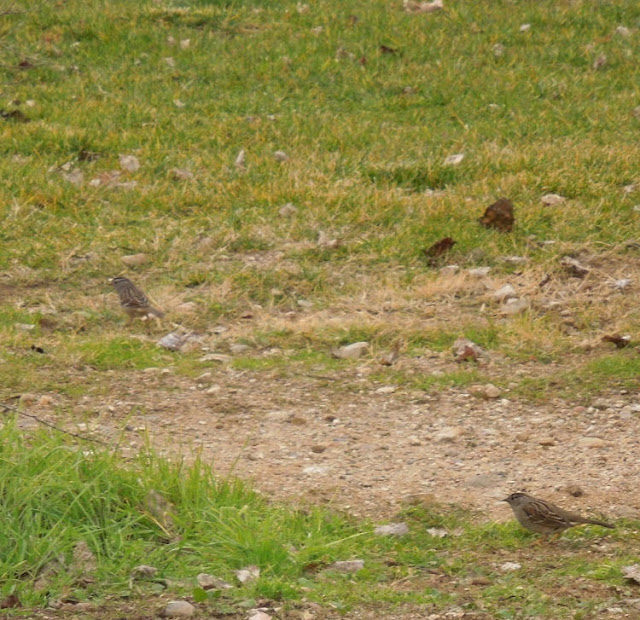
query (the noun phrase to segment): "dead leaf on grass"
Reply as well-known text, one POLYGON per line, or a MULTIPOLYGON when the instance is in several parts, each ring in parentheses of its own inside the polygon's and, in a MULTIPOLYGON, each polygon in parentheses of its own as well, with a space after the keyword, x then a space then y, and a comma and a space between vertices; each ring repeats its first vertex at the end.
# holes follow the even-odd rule
POLYGON ((140 163, 138 158, 132 155, 121 155, 119 159, 120 165, 122 169, 128 172, 134 172, 140 169, 140 163))
POLYGON ((18 109, 15 109, 10 111, 0 110, 0 117, 4 119, 22 123, 27 123, 31 121, 31 118, 28 117, 18 109))
POLYGON ((385 54, 393 55, 398 53, 398 50, 390 47, 383 44, 382 43, 379 47, 379 49, 380 53, 385 54))
POLYGON ((14 593, 8 596, 0 602, 0 609, 5 609, 21 607, 21 603, 17 595, 14 593))
POLYGON ((251 565, 236 571, 235 572, 238 581, 243 584, 247 583, 256 579, 260 576, 260 568, 255 565, 251 565))
POLYGON ((511 232, 514 224, 514 207, 511 201, 505 198, 501 198, 488 207, 482 217, 479 218, 479 222, 486 228, 493 228, 503 232, 511 232))

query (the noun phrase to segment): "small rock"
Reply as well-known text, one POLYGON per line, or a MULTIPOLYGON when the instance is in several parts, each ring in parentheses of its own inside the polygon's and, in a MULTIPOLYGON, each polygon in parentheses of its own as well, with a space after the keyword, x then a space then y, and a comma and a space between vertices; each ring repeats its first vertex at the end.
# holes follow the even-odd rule
POLYGON ((500 57, 504 54, 505 50, 505 46, 504 45, 500 43, 496 43, 493 47, 493 52, 495 57, 500 57))
POLYGON ((506 263, 513 265, 521 265, 526 263, 530 260, 525 257, 513 255, 514 256, 505 256, 501 257, 501 260, 506 263))
POLYGON ((212 575, 204 573, 199 573, 196 578, 198 584, 202 589, 206 590, 210 590, 214 589, 219 590, 230 589, 234 586, 225 581, 212 575))
POLYGON ((511 298, 518 297, 516 291, 512 285, 506 284, 494 292, 492 296, 494 300, 501 302, 511 298))
POLYGON ((522 24, 519 29, 519 32, 524 33, 530 30, 531 26, 531 24, 527 23, 523 24, 522 24))
POLYGON ((501 307, 500 312, 504 315, 514 315, 523 312, 529 308, 529 303, 528 299, 523 297, 524 298, 512 298, 507 300, 505 304, 501 307))
POLYGON ((298 210, 296 206, 291 203, 287 203, 280 207, 278 212, 280 216, 285 217, 290 217, 296 214, 298 210))
POLYGON ((211 381, 212 377, 212 373, 210 372, 204 372, 196 378, 196 383, 201 384, 209 383, 211 381))
POLYGON ((620 25, 616 27, 615 33, 626 38, 630 36, 631 32, 631 31, 628 27, 621 25, 620 25))
POLYGON ((380 394, 390 394, 395 392, 397 388, 395 387, 397 386, 384 386, 375 390, 375 393, 380 394))
POLYGON ((337 561, 327 567, 328 569, 337 571, 343 573, 356 573, 364 568, 364 561, 357 559, 355 560, 341 561, 337 561))
POLYGON ((413 13, 432 13, 443 9, 443 0, 436 0, 419 2, 414 0, 403 0, 403 5, 406 12, 413 13))
POLYGON ((139 266, 144 264, 149 261, 149 257, 144 253, 139 253, 137 254, 121 256, 121 260, 125 265, 130 266, 139 266))
POLYGON ((245 353, 251 349, 252 348, 248 345, 243 343, 235 343, 230 345, 229 349, 231 353, 236 355, 239 354, 245 353))
POLYGON ((318 237, 317 246, 332 249, 339 248, 340 244, 339 240, 335 238, 332 238, 324 232, 320 230, 318 237))
POLYGON ((520 564, 516 562, 505 562, 499 567, 503 572, 507 572, 519 570, 521 568, 521 564, 520 564))
POLYGON ((520 432, 515 435, 516 440, 522 442, 527 442, 530 437, 530 433, 526 432, 520 432))
POLYGON ((541 197, 541 202, 546 206, 554 206, 562 203, 566 201, 566 198, 558 194, 550 193, 551 194, 546 194, 541 197))
POLYGON ((14 326, 17 329, 24 331, 31 331, 35 329, 36 325, 34 324, 15 323, 14 326))
POLYGON ((449 277, 453 276, 459 272, 460 268, 458 265, 451 264, 453 265, 446 265, 439 269, 439 274, 443 277, 449 277))
POLYGON ((96 571, 97 567, 97 559, 85 541, 81 540, 74 545, 73 552, 73 559, 72 566, 76 571, 85 575, 96 571))
POLYGON ((489 399, 494 399, 499 398, 501 394, 501 390, 492 384, 487 384, 485 385, 473 385, 469 388, 469 392, 474 396, 489 399))
POLYGON ((418 437, 414 436, 408 436, 407 440, 410 446, 415 447, 421 446, 423 444, 422 443, 418 437))
POLYGON ((463 160, 464 158, 464 154, 462 153, 456 153, 458 154, 453 154, 446 157, 444 161, 444 165, 452 165, 452 166, 460 164, 463 160))
POLYGON ((604 54, 600 54, 594 61, 593 65, 593 69, 595 70, 599 70, 603 68, 607 65, 607 56, 604 54))
POLYGON ((443 538, 447 536, 448 534, 447 530, 443 528, 437 528, 433 527, 435 528, 428 528, 426 531, 429 535, 435 538, 443 538))
POLYGON ((199 358, 199 361, 213 361, 218 362, 224 364, 231 363, 233 360, 232 356, 224 354, 218 353, 209 353, 199 358))
POLYGON ((363 356, 368 350, 370 346, 368 342, 358 342, 343 346, 338 349, 331 350, 333 357, 340 359, 357 359, 363 356))
POLYGON ((300 299, 296 302, 299 307, 308 309, 313 307, 313 302, 304 299, 300 299))
POLYGON ((557 445, 556 444, 556 442, 554 438, 548 437, 543 437, 538 440, 539 445, 548 447, 557 445))
POLYGON ((433 440, 439 442, 452 442, 462 436, 463 432, 463 428, 458 426, 448 426, 433 434, 433 440))
POLYGON ((278 150, 274 152, 274 158, 279 162, 286 162, 290 159, 288 155, 285 151, 279 150, 278 150))
POLYGON ((608 446, 609 442, 600 438, 596 437, 584 437, 579 439, 578 444, 580 447, 591 448, 600 448, 608 446))
POLYGON ((374 534, 385 536, 403 536, 409 534, 409 528, 405 522, 401 522, 399 523, 393 523, 385 525, 377 526, 374 530, 374 534))
POLYGON ((266 412, 265 417, 267 419, 276 422, 289 422, 294 414, 288 411, 284 410, 279 410, 275 411, 266 412))
POLYGON ((189 48, 190 46, 190 39, 186 38, 188 39, 181 39, 179 45, 182 50, 185 50, 189 48))
POLYGON ((44 407, 45 406, 49 406, 53 405, 55 401, 54 401, 53 397, 52 397, 48 395, 42 395, 38 401, 38 406, 44 407))
POLYGON ((327 447, 325 444, 316 444, 311 447, 311 451, 316 454, 318 454, 322 453, 326 451, 327 447))
POLYGON ((184 343, 184 336, 176 332, 171 332, 157 341, 157 345, 172 351, 179 351, 184 343))
POLYGON ((273 617, 261 610, 251 610, 248 620, 272 620, 270 619, 273 617))
POLYGON ((638 584, 640 584, 640 564, 633 564, 635 565, 626 566, 621 568, 622 575, 626 579, 632 580, 638 584))
POLYGON ((161 615, 167 618, 171 618, 190 617, 194 615, 195 611, 195 607, 186 601, 170 601, 166 606, 161 615))
POLYGON ((81 186, 84 180, 84 173, 79 168, 77 168, 68 173, 62 173, 63 178, 68 182, 76 186, 81 186))
POLYGON ((149 578, 153 577, 157 574, 158 570, 157 568, 149 565, 140 565, 133 568, 130 575, 134 578, 149 578))
POLYGON ((122 155, 119 159, 120 165, 123 170, 130 172, 135 172, 140 168, 140 164, 138 158, 132 155, 122 155))
POLYGON ((466 488, 496 488, 504 482, 504 474, 498 473, 483 473, 475 475, 468 479, 463 483, 466 488))
POLYGON ((235 571, 236 576, 238 580, 242 584, 252 581, 256 580, 260 575, 260 568, 255 565, 251 565, 242 569, 235 571))
POLYGON ((481 267, 473 268, 467 270, 467 274, 472 277, 479 278, 483 278, 487 276, 491 270, 491 267, 485 266, 481 267))

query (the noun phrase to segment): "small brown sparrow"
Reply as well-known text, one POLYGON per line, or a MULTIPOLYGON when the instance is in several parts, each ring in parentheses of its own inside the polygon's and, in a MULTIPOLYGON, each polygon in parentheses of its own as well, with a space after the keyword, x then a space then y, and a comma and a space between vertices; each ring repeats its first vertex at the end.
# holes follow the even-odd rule
POLYGON ((110 280, 114 286, 119 296, 121 306, 129 317, 130 324, 135 317, 145 317, 152 315, 160 318, 164 316, 164 313, 152 307, 146 295, 129 280, 125 277, 115 277, 110 280))
POLYGON ((614 528, 613 525, 598 520, 582 517, 576 513, 567 511, 547 501, 533 497, 523 492, 517 492, 504 499, 510 506, 516 518, 522 526, 531 531, 544 535, 558 534, 571 527, 580 524, 593 524, 608 528, 614 528))

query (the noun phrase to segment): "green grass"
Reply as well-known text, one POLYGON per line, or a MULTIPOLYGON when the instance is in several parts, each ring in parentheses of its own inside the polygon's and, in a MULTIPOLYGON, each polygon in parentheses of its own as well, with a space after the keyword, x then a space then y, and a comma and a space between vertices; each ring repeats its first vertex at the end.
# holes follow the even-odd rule
MULTIPOLYGON (((235 341, 252 346, 230 363, 234 372, 332 377, 317 389, 324 398, 379 382, 428 391, 464 390, 473 383, 495 383, 520 400, 590 402, 596 395, 637 388, 639 365, 634 347, 618 351, 600 341, 605 333, 638 333, 637 282, 640 278, 640 254, 626 242, 637 239, 640 197, 637 157, 640 94, 633 80, 640 51, 640 6, 626 0, 604 2, 541 0, 515 7, 510 0, 450 0, 441 13, 409 15, 397 1, 318 0, 305 8, 293 0, 68 1, 18 0, 0 14, 2 82, 0 161, 0 397, 48 393, 61 397, 58 415, 76 415, 83 397, 125 389, 150 367, 191 379, 210 369, 198 348, 177 355, 154 344, 175 322, 201 337, 205 351, 227 352, 235 341), (126 326, 106 278, 121 273, 129 274, 168 315, 163 327, 126 326), (491 267, 489 279, 444 279, 427 262, 421 251, 447 235, 458 242, 441 264, 491 267), (516 223, 512 234, 483 229, 476 220, 490 203, 505 195, 515 203, 516 223), (490 363, 457 365, 448 352, 458 337, 471 338, 487 351, 490 363), (508 282, 532 302, 527 312, 506 317, 491 292, 508 282), (333 359, 331 349, 360 340, 371 343, 370 354, 355 361, 333 359), (578 284, 558 264, 567 254, 589 263, 591 274, 578 284), (401 361, 390 369, 376 363, 378 356, 398 345, 401 361), (120 170, 120 155, 136 155, 142 167, 134 173, 120 170), (553 192, 568 198, 561 206, 544 207, 540 196, 553 192), (146 253, 145 265, 125 268, 123 255, 146 253), (610 283, 629 277, 630 290, 617 293, 610 283), (446 156, 465 153, 460 165, 445 165, 446 156), (246 170, 233 165, 240 150, 246 151, 246 170), (296 205, 292 216, 278 214, 285 203, 296 205), (275 161, 275 150, 287 151, 288 162, 275 161), (175 168, 190 170, 193 179, 177 177, 175 168), (192 315, 179 309, 186 301, 196 305, 192 315), (84 175, 77 185, 67 176, 74 170, 84 175), (508 256, 523 256, 525 263, 504 262, 508 256), (318 243, 322 233, 338 247, 318 243)), ((15 482, 6 474, 9 520, 3 543, 3 592, 18 589, 29 604, 44 600, 29 588, 40 569, 82 537, 99 556, 99 578, 82 597, 127 592, 130 567, 150 557, 166 576, 191 576, 203 564, 228 578, 238 566, 256 561, 264 570, 259 583, 230 598, 315 599, 342 609, 375 601, 446 604, 458 602, 459 584, 432 585, 422 572, 425 566, 465 568, 462 559, 494 581, 474 598, 498 618, 589 616, 607 596, 584 602, 551 595, 543 565, 537 582, 499 573, 482 549, 507 548, 523 555, 530 538, 511 528, 464 525, 465 535, 440 541, 415 536, 404 542, 375 540, 366 526, 315 508, 307 515, 265 503, 238 482, 218 482, 203 465, 172 465, 152 456, 128 467, 116 454, 78 453, 59 440, 21 436, 7 425, 4 465, 18 468, 15 482), (180 542, 169 542, 140 507, 147 489, 159 487, 176 506, 180 542), (371 559, 362 575, 316 580, 303 566, 353 554, 371 559), (408 576, 424 584, 407 591, 395 584, 408 576), (415 554, 395 568, 385 560, 415 554)), ((615 586, 623 550, 599 572, 590 564, 571 566, 568 578, 596 574, 615 586)), ((76 587, 60 573, 52 588, 76 587)), ((416 515, 416 524, 450 517, 416 515)))
POLYGON ((236 479, 219 479, 200 457, 190 464, 180 460, 168 461, 145 449, 134 460, 124 461, 118 453, 91 444, 75 446, 63 436, 40 432, 26 436, 10 421, 0 431, 0 478, 2 531, 0 535, 2 595, 15 594, 28 607, 61 597, 97 601, 106 598, 152 595, 164 584, 175 595, 191 595, 211 610, 238 609, 260 598, 292 604, 303 598, 346 610, 361 604, 431 604, 437 608, 462 602, 457 586, 480 574, 490 580, 476 593, 486 609, 544 613, 554 610, 565 617, 579 606, 579 600, 553 601, 550 593, 559 583, 570 584, 576 579, 620 585, 620 567, 631 560, 629 541, 638 536, 632 521, 611 534, 606 564, 589 552, 588 543, 601 535, 599 527, 567 534, 555 549, 532 551, 533 536, 520 529, 515 523, 478 525, 467 511, 435 505, 412 506, 398 516, 409 525, 410 534, 401 538, 374 536, 370 522, 358 522, 323 508, 273 505, 236 479), (258 580, 226 591, 203 591, 195 582, 195 575, 205 571, 235 584, 234 571, 253 564, 261 568, 258 580), (349 576, 327 568, 333 561, 358 558, 365 561, 365 569, 349 576), (73 549, 82 540, 95 556, 95 569, 83 569, 73 558, 73 549), (498 570, 495 557, 506 549, 510 558, 526 565, 517 573, 498 570), (158 572, 152 580, 131 580, 132 569, 142 564, 154 566, 158 572), (426 530, 441 527, 449 533, 445 538, 433 537, 426 530), (439 575, 439 579, 425 588, 425 577, 439 575), (515 600, 509 593, 516 586, 519 593, 515 600), (414 583, 412 588, 396 587, 400 583, 414 583), (566 555, 566 562, 557 562, 557 554, 566 555), (150 504, 150 494, 162 498, 150 504))

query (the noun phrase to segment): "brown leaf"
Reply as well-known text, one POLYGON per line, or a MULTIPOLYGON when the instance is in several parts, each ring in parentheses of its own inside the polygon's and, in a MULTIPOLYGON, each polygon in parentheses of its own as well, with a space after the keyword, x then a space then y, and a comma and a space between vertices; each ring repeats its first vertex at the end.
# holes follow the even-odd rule
POLYGON ((511 232, 514 224, 514 208, 512 202, 505 198, 501 198, 486 209, 484 215, 478 219, 480 223, 487 228, 493 228, 505 232, 511 232))
POLYGON ((366 66, 367 61, 366 56, 363 55, 358 61, 360 65, 365 66, 366 66))
POLYGON ((433 266, 437 263, 436 259, 441 256, 450 251, 451 249, 457 242, 450 237, 445 237, 435 243, 422 251, 431 266, 433 266))
POLYGON ((28 60, 26 58, 19 63, 18 63, 17 67, 21 69, 29 69, 34 67, 35 65, 28 60))
POLYGON ((387 46, 383 44, 379 46, 379 51, 383 54, 397 54, 398 50, 387 46))
POLYGON ((618 333, 607 335, 603 336, 602 341, 605 342, 610 342, 615 344, 616 348, 623 348, 627 347, 630 343, 631 339, 629 335, 621 335, 618 333))
POLYGON ((12 608, 21 607, 20 600, 16 594, 11 594, 4 599, 4 600, 0 602, 0 609, 5 609, 12 608))

